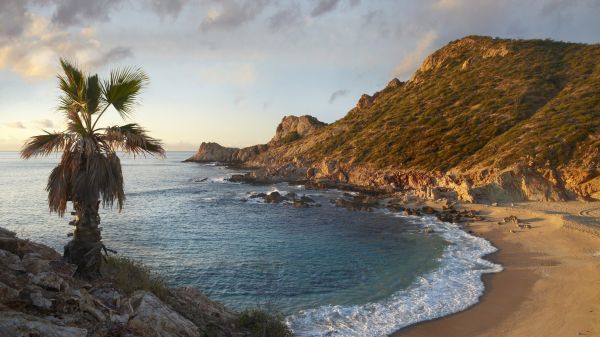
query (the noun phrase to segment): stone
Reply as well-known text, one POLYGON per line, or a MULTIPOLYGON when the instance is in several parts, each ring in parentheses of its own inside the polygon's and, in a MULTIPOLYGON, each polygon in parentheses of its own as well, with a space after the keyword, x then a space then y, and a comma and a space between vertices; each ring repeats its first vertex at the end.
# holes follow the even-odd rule
POLYGON ((43 259, 41 255, 36 253, 28 253, 23 256, 22 262, 26 271, 30 273, 35 274, 51 270, 50 264, 50 260, 43 259))
POLYGON ((58 291, 65 290, 68 286, 64 279, 55 273, 50 271, 42 272, 35 274, 31 276, 31 282, 45 289, 54 291, 58 291))
POLYGON ((139 290, 132 294, 130 298, 130 302, 133 309, 133 312, 127 326, 135 332, 142 333, 146 331, 152 331, 155 335, 163 337, 200 337, 199 328, 192 322, 173 310, 163 303, 153 294, 147 291, 139 290))
POLYGON ((0 250, 0 266, 2 266, 11 270, 16 271, 24 271, 25 269, 22 263, 20 258, 16 255, 8 251, 2 250, 0 250))
POLYGON ((12 238, 16 237, 16 233, 7 229, 1 228, 0 229, 0 237, 5 237, 12 238))
POLYGON ((436 212, 434 208, 430 206, 424 206, 420 209, 422 210, 424 214, 426 214, 431 215, 436 213, 434 212, 436 212))
POLYGON ((83 337, 87 336, 87 330, 74 327, 60 326, 53 323, 48 320, 18 312, 8 311, 10 312, 3 312, 0 316, 0 332, 2 333, 2 337, 31 337, 35 336, 52 337, 83 337))
POLYGON ((0 283, 0 303, 4 303, 10 301, 19 297, 19 291, 1 282, 0 283))
POLYGON ((31 301, 32 305, 41 309, 48 310, 52 309, 52 302, 44 297, 40 291, 36 291, 34 290, 29 294, 29 298, 31 301))
POLYGON ((116 309, 120 307, 122 299, 124 296, 120 291, 114 288, 110 287, 102 287, 93 290, 91 294, 99 300, 107 307, 112 309, 116 309))
POLYGON ((170 293, 166 301, 170 306, 191 321, 209 336, 220 337, 230 336, 234 335, 231 329, 232 323, 236 319, 235 315, 227 310, 222 304, 210 300, 196 288, 186 287, 173 289, 170 293))
POLYGON ((357 103, 356 107, 359 109, 363 109, 369 107, 373 102, 373 97, 367 94, 363 94, 357 103))

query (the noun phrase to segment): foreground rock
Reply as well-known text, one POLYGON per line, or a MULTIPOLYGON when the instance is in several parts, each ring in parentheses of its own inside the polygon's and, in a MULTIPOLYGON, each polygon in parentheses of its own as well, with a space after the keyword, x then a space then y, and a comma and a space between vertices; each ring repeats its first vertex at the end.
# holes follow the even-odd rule
MULTIPOLYGON (((238 324, 239 315, 230 311, 219 303, 212 301, 195 288, 167 288, 160 284, 152 285, 150 280, 145 283, 149 290, 135 290, 136 284, 145 285, 137 278, 145 275, 133 264, 123 264, 117 269, 107 262, 102 279, 87 282, 74 277, 76 266, 64 262, 59 254, 49 247, 17 238, 14 233, 0 228, 0 337, 87 337, 118 336, 131 337, 135 336, 152 337, 198 337, 253 336, 252 332, 238 324), (116 278, 112 273, 120 274, 116 278)), ((283 323, 274 322, 284 327, 283 323)))

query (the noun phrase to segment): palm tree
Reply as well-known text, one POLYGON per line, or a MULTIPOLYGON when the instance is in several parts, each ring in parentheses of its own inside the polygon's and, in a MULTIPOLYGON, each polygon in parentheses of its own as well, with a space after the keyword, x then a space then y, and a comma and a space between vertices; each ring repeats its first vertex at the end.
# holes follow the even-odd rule
POLYGON ((23 159, 40 156, 46 156, 54 152, 62 152, 61 160, 51 173, 47 182, 48 204, 51 211, 63 217, 69 201, 73 204, 75 219, 69 223, 75 227, 72 239, 64 248, 64 260, 78 266, 77 273, 84 277, 95 277, 99 275, 102 258, 102 249, 106 250, 102 242, 99 213, 98 211, 101 202, 103 207, 112 207, 115 201, 120 212, 125 199, 120 160, 116 152, 120 150, 133 155, 148 154, 164 157, 165 153, 161 141, 148 136, 147 132, 137 124, 132 123, 121 126, 99 127, 98 122, 111 105, 124 119, 131 115, 140 92, 148 84, 148 76, 139 68, 124 68, 111 71, 109 79, 101 81, 97 75, 86 74, 76 66, 64 59, 59 59, 64 75, 58 75, 60 91, 58 111, 66 117, 66 130, 59 132, 50 132, 29 138, 20 152, 23 159))

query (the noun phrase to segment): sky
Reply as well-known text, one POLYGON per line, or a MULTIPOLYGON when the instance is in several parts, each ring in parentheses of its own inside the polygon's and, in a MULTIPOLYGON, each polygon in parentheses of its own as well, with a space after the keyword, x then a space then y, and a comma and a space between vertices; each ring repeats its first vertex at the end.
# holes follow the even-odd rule
POLYGON ((506 38, 537 38, 600 44, 600 0, 423 0, 417 1, 385 0, 70 0, 0 0, 0 150, 18 150, 26 139, 45 130, 60 130, 65 126, 62 117, 56 110, 58 93, 56 77, 59 57, 69 58, 89 72, 105 76, 115 67, 130 66, 140 67, 150 76, 150 83, 143 93, 132 120, 122 121, 116 112, 107 113, 106 125, 117 125, 135 121, 147 128, 152 136, 162 139, 168 150, 195 150, 202 141, 215 141, 223 145, 238 147, 268 142, 283 116, 308 114, 330 123, 344 116, 356 103, 361 94, 379 91, 394 77, 407 81, 427 55, 451 41, 469 35, 483 35, 506 38))

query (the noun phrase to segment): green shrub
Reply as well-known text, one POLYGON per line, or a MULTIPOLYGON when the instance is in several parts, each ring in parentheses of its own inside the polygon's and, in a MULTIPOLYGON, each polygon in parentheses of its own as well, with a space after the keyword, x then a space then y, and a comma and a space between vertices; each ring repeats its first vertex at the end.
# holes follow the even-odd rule
POLYGON ((163 301, 167 297, 168 291, 165 280, 158 275, 150 271, 148 267, 144 266, 141 262, 135 261, 125 257, 108 256, 106 264, 105 262, 102 267, 102 274, 113 282, 115 286, 121 289, 128 295, 138 290, 143 290, 150 291, 163 301))
POLYGON ((257 308, 252 309, 248 309, 240 313, 237 324, 240 328, 247 331, 251 337, 291 337, 293 334, 289 327, 284 323, 283 316, 279 314, 272 314, 265 310, 257 308))

